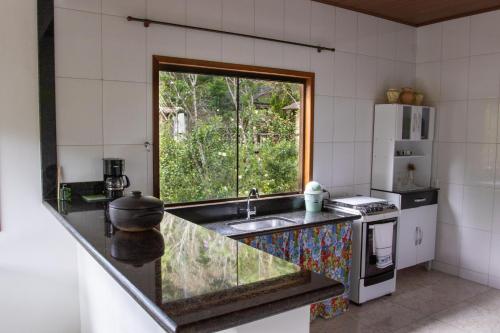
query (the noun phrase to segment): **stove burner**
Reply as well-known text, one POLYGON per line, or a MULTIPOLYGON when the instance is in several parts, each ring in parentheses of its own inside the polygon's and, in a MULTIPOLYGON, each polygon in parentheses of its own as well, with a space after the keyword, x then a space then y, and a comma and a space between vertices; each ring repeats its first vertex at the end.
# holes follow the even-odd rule
POLYGON ((381 214, 388 211, 393 211, 398 209, 394 206, 396 205, 389 204, 386 200, 374 198, 360 196, 360 197, 345 198, 339 199, 334 199, 325 201, 325 206, 330 207, 345 208, 356 211, 363 215, 368 215, 381 214))

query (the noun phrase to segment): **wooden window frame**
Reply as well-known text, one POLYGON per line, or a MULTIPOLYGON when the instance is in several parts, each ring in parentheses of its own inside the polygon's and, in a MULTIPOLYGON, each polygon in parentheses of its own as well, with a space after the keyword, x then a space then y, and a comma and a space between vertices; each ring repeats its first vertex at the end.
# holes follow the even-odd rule
MULTIPOLYGON (((153 131, 153 192, 156 197, 160 197, 159 134, 159 71, 191 72, 218 75, 235 76, 250 78, 276 80, 301 83, 303 88, 302 94, 304 103, 301 103, 301 133, 300 140, 301 178, 301 191, 312 178, 313 169, 314 105, 314 90, 315 74, 311 72, 299 71, 266 67, 219 62, 153 55, 152 91, 153 131)), ((227 198, 211 200, 169 204, 165 206, 179 206, 194 205, 238 200, 242 198, 227 198)), ((281 196, 289 194, 298 194, 294 193, 286 193, 272 194, 267 196, 281 196)))

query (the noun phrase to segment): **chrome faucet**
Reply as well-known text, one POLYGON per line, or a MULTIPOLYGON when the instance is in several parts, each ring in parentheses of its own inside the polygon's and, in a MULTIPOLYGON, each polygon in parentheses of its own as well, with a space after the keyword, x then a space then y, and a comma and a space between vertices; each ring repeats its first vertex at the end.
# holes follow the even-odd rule
POLYGON ((256 199, 258 199, 260 196, 257 188, 252 188, 249 192, 247 199, 247 207, 246 211, 247 215, 247 220, 250 220, 252 216, 256 215, 257 213, 256 208, 254 205, 253 210, 250 205, 250 201, 252 197, 256 199))

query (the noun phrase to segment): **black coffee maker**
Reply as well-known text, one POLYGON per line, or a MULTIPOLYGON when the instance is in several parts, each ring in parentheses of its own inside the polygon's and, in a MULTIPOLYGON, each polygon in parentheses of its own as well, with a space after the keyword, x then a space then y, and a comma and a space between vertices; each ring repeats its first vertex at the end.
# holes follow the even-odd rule
POLYGON ((103 162, 104 184, 105 194, 107 198, 113 200, 123 196, 124 190, 130 186, 130 182, 128 177, 124 173, 125 168, 124 167, 125 162, 123 159, 113 158, 104 158, 103 162))

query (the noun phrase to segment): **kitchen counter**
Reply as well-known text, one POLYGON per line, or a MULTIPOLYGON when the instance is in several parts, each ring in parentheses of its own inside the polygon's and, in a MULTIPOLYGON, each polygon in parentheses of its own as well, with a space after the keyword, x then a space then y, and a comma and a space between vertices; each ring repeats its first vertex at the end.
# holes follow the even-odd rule
MULTIPOLYGON (((342 294, 345 288, 341 283, 261 251, 167 212, 157 230, 140 233, 126 233, 114 229, 105 217, 104 204, 76 202, 61 207, 57 201, 48 201, 44 203, 48 208, 83 247, 163 329, 169 332, 211 332, 233 327, 258 320, 342 294)), ((332 217, 329 213, 319 213, 308 223, 320 223, 332 217)), ((305 213, 293 212, 288 218, 309 220, 305 213)))
POLYGON ((240 239, 255 236, 269 234, 276 232, 283 232, 291 230, 316 227, 328 224, 335 224, 354 220, 360 217, 360 216, 333 209, 327 211, 323 211, 315 213, 311 212, 306 212, 304 208, 296 211, 267 215, 264 217, 280 217, 288 219, 296 223, 295 224, 281 228, 269 229, 253 231, 245 231, 232 228, 229 224, 236 221, 242 221, 242 219, 227 220, 216 222, 203 223, 201 225, 220 234, 236 239, 240 239))

